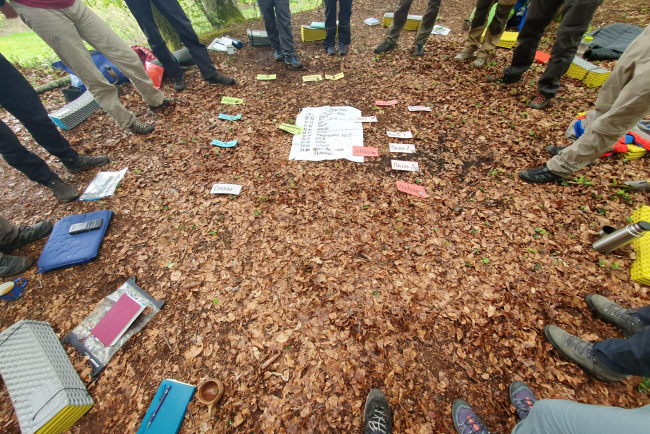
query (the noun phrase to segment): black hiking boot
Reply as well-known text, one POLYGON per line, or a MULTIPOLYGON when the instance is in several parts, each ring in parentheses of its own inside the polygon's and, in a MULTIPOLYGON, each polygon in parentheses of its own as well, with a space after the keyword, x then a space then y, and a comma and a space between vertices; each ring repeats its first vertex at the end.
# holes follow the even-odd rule
POLYGON ((285 56, 284 60, 285 64, 289 65, 295 69, 300 69, 304 66, 303 65, 299 60, 297 56, 298 55, 293 55, 289 56, 285 56))
POLYGON ((52 222, 47 221, 43 221, 30 226, 22 226, 19 228, 18 235, 14 241, 8 244, 2 245, 0 247, 0 252, 4 254, 9 254, 25 245, 45 237, 50 234, 54 226, 52 222))
POLYGON ((512 84, 520 81, 522 77, 516 77, 502 73, 499 74, 494 76, 488 76, 486 80, 490 83, 507 84, 512 84))
POLYGON ((373 389, 369 394, 366 400, 364 412, 364 434, 392 434, 392 416, 388 401, 386 397, 382 391, 378 389, 373 389))
POLYGON ((545 167, 540 168, 527 169, 520 172, 519 176, 522 180, 533 183, 541 184, 555 182, 559 182, 565 179, 555 174, 549 170, 545 167))
POLYGON ((136 134, 145 135, 150 134, 154 129, 153 125, 147 124, 136 119, 128 128, 131 131, 136 134))
POLYGON ((414 47, 414 55, 415 57, 419 57, 424 56, 424 45, 422 44, 416 44, 414 47))
POLYGON ((64 166, 69 173, 76 173, 90 167, 96 167, 104 165, 109 162, 109 158, 105 156, 91 156, 79 155, 79 157, 76 161, 69 163, 62 162, 64 166))
POLYGON ((173 79, 174 83, 173 86, 176 91, 182 91, 186 88, 185 87, 184 75, 179 76, 181 77, 177 77, 173 79))
POLYGON ((79 195, 75 189, 63 181, 55 174, 52 179, 48 182, 47 186, 52 192, 56 199, 60 202, 65 203, 70 202, 76 199, 79 195))
POLYGON ((206 80, 210 85, 219 85, 226 86, 233 85, 237 82, 232 78, 228 77, 218 74, 206 80))
POLYGON ((338 44, 338 49, 339 55, 346 55, 347 53, 347 47, 344 43, 340 42, 338 44))
POLYGON ((389 44, 385 41, 384 41, 374 48, 374 52, 377 54, 380 54, 394 49, 396 47, 389 44))
POLYGON ((35 261, 33 258, 4 255, 5 256, 0 257, 0 277, 8 277, 16 275, 22 273, 31 267, 35 261))
POLYGON ((274 59, 276 62, 280 62, 284 61, 284 55, 279 51, 274 50, 274 59))
POLYGON ((178 100, 175 98, 170 98, 164 97, 163 102, 159 105, 154 107, 154 106, 149 105, 150 110, 154 111, 167 107, 171 106, 173 102, 175 104, 178 100))
POLYGON ((551 100, 552 98, 546 96, 539 92, 537 92, 534 97, 530 102, 528 106, 529 108, 534 109, 540 110, 544 108, 551 100))

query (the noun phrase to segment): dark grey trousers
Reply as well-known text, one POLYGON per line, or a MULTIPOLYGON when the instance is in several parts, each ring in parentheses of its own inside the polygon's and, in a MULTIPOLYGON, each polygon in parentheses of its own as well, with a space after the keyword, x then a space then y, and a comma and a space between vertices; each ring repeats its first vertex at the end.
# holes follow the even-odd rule
POLYGON ((270 42, 274 50, 280 52, 285 56, 292 56, 296 55, 291 25, 291 14, 289 0, 257 0, 258 6, 260 10, 270 42))

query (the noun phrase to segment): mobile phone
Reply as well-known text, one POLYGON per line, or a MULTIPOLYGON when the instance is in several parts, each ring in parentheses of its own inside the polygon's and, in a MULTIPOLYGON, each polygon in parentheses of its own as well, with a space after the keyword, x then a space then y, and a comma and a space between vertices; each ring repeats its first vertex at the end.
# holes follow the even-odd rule
POLYGON ((95 220, 89 221, 81 223, 77 223, 72 225, 69 230, 69 235, 73 235, 90 231, 98 229, 103 225, 103 219, 97 219, 95 220))

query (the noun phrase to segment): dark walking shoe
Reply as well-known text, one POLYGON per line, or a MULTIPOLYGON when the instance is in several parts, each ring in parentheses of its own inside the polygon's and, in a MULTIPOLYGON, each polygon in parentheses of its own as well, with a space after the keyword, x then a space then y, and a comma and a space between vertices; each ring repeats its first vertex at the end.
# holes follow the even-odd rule
POLYGON ((234 79, 229 77, 223 76, 219 74, 216 75, 204 81, 208 82, 211 85, 222 85, 224 86, 233 85, 236 83, 234 79))
POLYGON ((76 199, 79 195, 75 189, 61 180, 57 175, 53 175, 55 176, 48 182, 47 186, 52 192, 56 199, 60 202, 65 203, 70 202, 76 199))
POLYGON ((385 41, 380 44, 373 49, 376 54, 380 54, 394 49, 396 47, 389 44, 385 41))
POLYGON ((565 149, 567 147, 559 146, 547 146, 546 149, 550 155, 554 156, 558 155, 561 151, 565 149))
POLYGON ((303 66, 296 55, 291 55, 293 56, 285 56, 285 60, 284 58, 285 63, 296 69, 301 69, 303 66))
POLYGON ((173 86, 175 90, 180 92, 181 91, 185 89, 185 85, 184 76, 182 75, 179 77, 177 77, 173 79, 174 82, 173 86))
POLYGON ((539 92, 537 92, 534 97, 532 101, 531 100, 528 106, 528 107, 532 109, 536 109, 540 110, 542 109, 550 102, 551 98, 544 95, 539 92))
POLYGON ((555 174, 549 170, 545 167, 540 168, 527 169, 520 172, 519 177, 523 180, 528 182, 541 184, 555 182, 559 182, 565 179, 555 174))
POLYGON ((599 360, 593 353, 594 344, 581 339, 568 333, 559 327, 552 325, 547 325, 544 330, 544 334, 546 338, 560 355, 574 362, 583 369, 601 381, 610 382, 614 382, 623 380, 629 376, 616 373, 612 371, 599 360))
POLYGON ((153 126, 142 122, 136 119, 128 128, 129 128, 129 130, 136 134, 146 135, 150 133, 154 130, 153 126))
POLYGON ((172 105, 172 103, 176 103, 178 100, 175 98, 169 98, 165 97, 160 105, 157 106, 153 106, 149 105, 150 110, 155 111, 172 105))
POLYGON ((18 235, 12 243, 0 246, 0 252, 4 254, 9 254, 25 245, 45 237, 50 234, 54 226, 52 222, 47 221, 43 221, 30 226, 23 226, 19 228, 18 235))
POLYGON ((515 408, 518 416, 521 421, 527 418, 530 411, 537 400, 536 399, 531 389, 527 385, 520 381, 513 381, 509 388, 510 401, 515 408))
POLYGON ((336 55, 336 48, 333 46, 328 46, 330 47, 326 47, 326 51, 327 55, 333 56, 336 55))
POLYGON ((455 428, 458 434, 490 434, 482 421, 473 410, 471 406, 466 401, 458 399, 454 401, 452 408, 452 416, 455 428))
POLYGON ((340 55, 346 55, 347 53, 347 46, 341 42, 339 42, 338 45, 338 50, 340 55))
POLYGON ((520 81, 522 77, 516 77, 502 73, 499 74, 494 76, 488 76, 486 80, 490 83, 507 84, 512 84, 520 81))
POLYGON ((12 256, 5 255, 0 258, 0 277, 8 277, 16 275, 22 273, 28 269, 33 265, 35 261, 33 258, 12 256))
POLYGON ((597 294, 588 294, 585 298, 588 305, 599 318, 618 327, 627 338, 631 338, 636 332, 646 327, 637 314, 637 310, 623 307, 613 302, 607 298, 597 294))
POLYGON ((79 155, 79 158, 75 161, 71 163, 63 163, 64 166, 69 173, 76 173, 90 167, 96 167, 104 165, 109 162, 109 158, 105 156, 91 156, 79 155))
POLYGON ((422 44, 416 44, 414 47, 414 56, 419 57, 424 56, 424 45, 422 44))
POLYGON ((378 389, 373 389, 369 394, 366 400, 364 412, 364 434, 392 434, 392 416, 388 401, 386 397, 382 391, 378 389))
POLYGON ((279 51, 274 50, 274 59, 276 62, 280 62, 284 61, 284 55, 279 51))

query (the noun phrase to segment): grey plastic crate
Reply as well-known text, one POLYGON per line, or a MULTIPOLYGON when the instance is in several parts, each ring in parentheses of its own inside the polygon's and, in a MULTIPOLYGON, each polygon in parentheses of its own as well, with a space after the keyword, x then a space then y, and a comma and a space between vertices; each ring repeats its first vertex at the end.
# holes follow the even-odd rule
POLYGON ((101 109, 101 107, 96 101, 90 92, 86 91, 80 97, 49 115, 53 122, 62 129, 69 130, 80 124, 90 117, 95 110, 101 109))
MULTIPOLYGON (((20 320, 0 334, 0 373, 10 395, 23 434, 33 434, 59 414, 61 410, 72 407, 91 406, 95 403, 68 358, 66 353, 49 323, 29 320, 20 320)), ((75 416, 57 417, 57 426, 65 430, 81 415, 78 409, 75 416)), ((47 427, 46 433, 60 432, 55 427, 47 427)))
POLYGON ((249 45, 254 46, 269 46, 271 45, 266 31, 253 30, 247 29, 247 33, 249 45))

